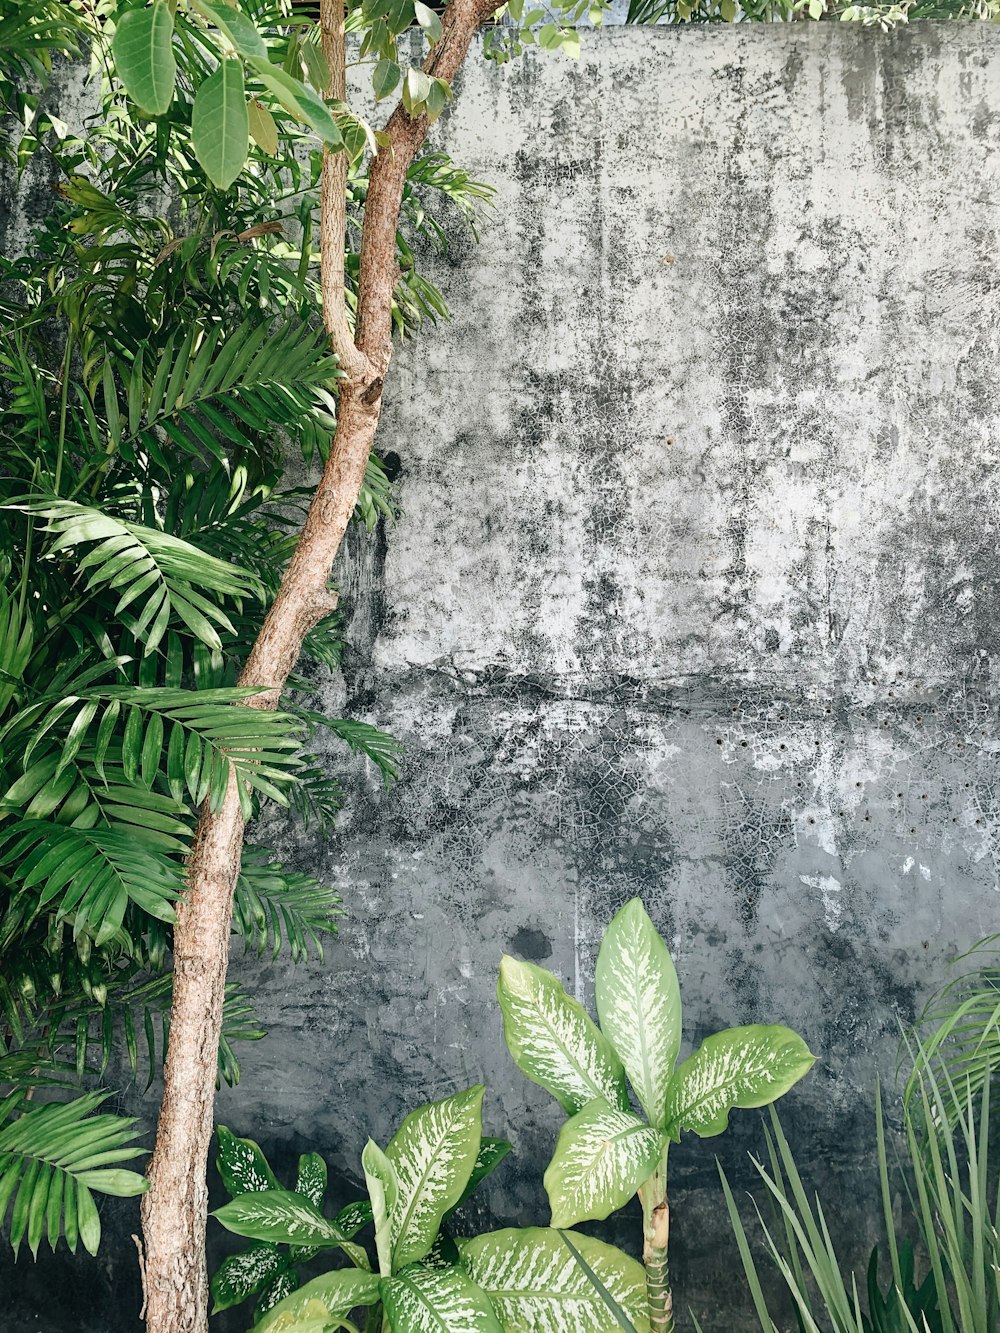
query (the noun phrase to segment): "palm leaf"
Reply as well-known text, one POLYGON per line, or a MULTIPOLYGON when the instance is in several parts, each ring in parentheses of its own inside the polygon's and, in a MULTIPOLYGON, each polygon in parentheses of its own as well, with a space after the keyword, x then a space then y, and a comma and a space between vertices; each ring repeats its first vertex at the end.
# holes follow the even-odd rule
POLYGON ((72 917, 75 936, 88 932, 99 946, 113 938, 121 928, 129 900, 159 920, 173 921, 173 904, 184 888, 183 869, 179 864, 141 844, 123 831, 107 828, 86 829, 55 824, 45 819, 24 819, 0 831, 0 864, 13 879, 20 892, 33 894, 33 907, 26 924, 46 908, 56 907, 57 918, 72 917))
POLYGON ((74 1253, 79 1239, 90 1254, 96 1254, 102 1229, 92 1190, 125 1197, 145 1191, 148 1182, 138 1174, 117 1165, 144 1154, 144 1150, 134 1145, 134 1119, 94 1113, 105 1099, 104 1095, 90 1093, 66 1104, 54 1103, 23 1108, 17 1093, 1 1105, 6 1118, 20 1109, 21 1113, 0 1129, 0 1223, 10 1210, 10 1240, 16 1254, 25 1238, 34 1256, 44 1234, 54 1250, 61 1235, 74 1253))
POLYGON ((69 501, 29 501, 8 506, 47 520, 45 531, 51 535, 48 551, 50 559, 80 547, 88 548, 76 566, 92 594, 105 589, 118 596, 113 612, 150 654, 157 647, 171 623, 182 625, 192 636, 211 647, 221 648, 220 627, 233 634, 231 620, 206 593, 236 600, 261 594, 260 582, 245 571, 167 533, 115 517, 106 511, 69 501))
POLYGON ((263 849, 248 847, 244 849, 241 871, 236 886, 233 911, 233 930, 244 938, 247 950, 262 955, 268 946, 276 959, 286 938, 294 962, 308 960, 310 940, 319 958, 324 957, 320 935, 336 933, 338 918, 342 915, 341 900, 336 891, 306 874, 289 870, 270 860, 263 849))

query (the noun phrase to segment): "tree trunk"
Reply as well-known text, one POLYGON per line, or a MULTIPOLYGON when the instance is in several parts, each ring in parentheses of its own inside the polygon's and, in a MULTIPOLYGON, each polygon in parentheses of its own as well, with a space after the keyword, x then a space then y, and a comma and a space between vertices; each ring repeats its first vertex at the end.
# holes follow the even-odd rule
MULTIPOLYGON (((163 1096, 147 1191, 141 1205, 145 1250, 145 1309, 148 1333, 206 1333, 209 1297, 205 1255, 207 1170, 231 926, 232 895, 241 864, 244 829, 235 777, 231 779, 221 809, 202 808, 188 866, 188 887, 174 926, 174 982, 163 1096)), ((427 117, 411 118, 400 104, 386 124, 388 140, 372 161, 362 234, 356 330, 351 339, 343 296, 345 173, 344 155, 324 155, 321 230, 324 320, 346 377, 340 384, 337 425, 328 461, 310 506, 301 537, 238 683, 259 689, 250 706, 274 709, 310 629, 337 606, 327 582, 361 489, 380 414, 382 385, 392 353, 391 301, 396 279, 395 238, 407 170, 427 133, 427 117)), ((426 73, 452 81, 478 28, 497 8, 497 0, 452 0, 442 15, 443 35, 424 63, 426 73)), ((332 95, 343 97, 344 68, 343 0, 321 0, 324 48, 332 71, 332 95)))

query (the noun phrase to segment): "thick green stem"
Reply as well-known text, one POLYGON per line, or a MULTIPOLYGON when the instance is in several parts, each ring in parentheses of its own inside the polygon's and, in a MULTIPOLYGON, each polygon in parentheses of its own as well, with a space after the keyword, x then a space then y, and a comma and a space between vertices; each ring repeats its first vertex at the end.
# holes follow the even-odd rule
POLYGON ((668 1262, 669 1228, 669 1209, 666 1196, 666 1162, 645 1184, 640 1192, 643 1205, 644 1235, 643 1260, 645 1269, 650 1325, 650 1333, 674 1333, 673 1305, 668 1262))

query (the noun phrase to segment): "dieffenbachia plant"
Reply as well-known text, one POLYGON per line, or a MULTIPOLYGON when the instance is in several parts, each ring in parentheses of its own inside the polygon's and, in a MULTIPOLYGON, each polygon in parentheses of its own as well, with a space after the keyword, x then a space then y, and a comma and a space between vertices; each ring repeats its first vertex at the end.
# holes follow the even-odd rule
POLYGON ((613 919, 602 941, 596 967, 595 990, 600 1029, 550 972, 506 955, 502 960, 498 990, 507 1044, 521 1072, 554 1095, 569 1115, 544 1178, 556 1230, 607 1217, 638 1193, 643 1208, 645 1268, 651 1333, 672 1333, 674 1326, 668 1263, 667 1159, 669 1146, 687 1129, 705 1138, 725 1131, 730 1109, 763 1107, 786 1093, 815 1062, 802 1039, 787 1027, 755 1025, 730 1028, 708 1037, 694 1053, 678 1065, 681 1037, 681 1005, 678 978, 668 950, 640 901, 634 898, 613 919), (646 1118, 635 1113, 629 1100, 629 1084, 646 1118))
POLYGON ((467 1239, 454 1239, 448 1229, 453 1213, 509 1151, 509 1143, 482 1136, 482 1085, 413 1110, 384 1150, 370 1139, 360 1158, 370 1200, 350 1205, 330 1219, 321 1210, 326 1175, 314 1153, 301 1158, 296 1191, 282 1190, 257 1145, 221 1129, 219 1163, 225 1184, 236 1197, 214 1214, 227 1229, 256 1242, 249 1250, 226 1260, 211 1282, 217 1310, 261 1292, 254 1333, 358 1333, 351 1313, 366 1310, 365 1330, 413 1333, 616 1333, 624 1316, 638 1333, 650 1333, 642 1265, 608 1244, 574 1233, 569 1238, 554 1228, 509 1228, 467 1239), (340 1251, 350 1262, 299 1287, 295 1266, 323 1250, 340 1251), (368 1222, 374 1225, 375 1263, 354 1238, 368 1222))

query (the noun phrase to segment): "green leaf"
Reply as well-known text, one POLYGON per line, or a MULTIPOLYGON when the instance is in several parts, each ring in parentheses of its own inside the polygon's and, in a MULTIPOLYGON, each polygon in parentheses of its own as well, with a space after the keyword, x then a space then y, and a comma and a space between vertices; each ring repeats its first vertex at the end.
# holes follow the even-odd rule
POLYGON ((430 90, 431 82, 428 76, 417 67, 411 66, 407 71, 404 79, 402 93, 402 102, 407 112, 414 117, 422 113, 425 101, 430 90))
POLYGON ((277 156, 279 143, 277 126, 270 111, 253 97, 248 104, 248 124, 250 136, 261 150, 273 158, 277 156))
POLYGON ((281 1188, 259 1145, 251 1139, 237 1137, 225 1125, 218 1125, 216 1131, 218 1150, 216 1164, 225 1187, 232 1197, 236 1197, 248 1193, 281 1188))
POLYGON ((239 1195, 213 1214, 226 1229, 251 1239, 321 1248, 334 1248, 342 1245, 347 1239, 339 1227, 325 1217, 308 1199, 291 1191, 270 1189, 239 1195))
POLYGON ((213 73, 198 88, 192 111, 192 140, 197 159, 211 181, 220 189, 227 190, 241 172, 247 158, 249 142, 249 124, 242 63, 235 59, 224 59, 213 73))
POLYGON ((390 95, 399 84, 401 77, 401 68, 394 60, 382 59, 376 65, 373 72, 373 86, 376 99, 381 100, 390 95))
MULTIPOLYGON (((557 1230, 543 1228, 508 1228, 459 1242, 463 1263, 478 1286, 489 1295, 505 1333, 610 1333, 617 1327, 602 1297, 557 1230)), ((591 1237, 572 1233, 573 1244, 640 1333, 648 1333, 649 1323, 643 1266, 617 1249, 591 1237)))
POLYGON ((625 1204, 654 1172, 660 1161, 666 1140, 660 1131, 649 1126, 633 1114, 610 1106, 604 1099, 596 1099, 565 1123, 560 1132, 555 1152, 543 1178, 552 1211, 552 1227, 569 1227, 586 1220, 602 1220, 625 1204))
POLYGON ((481 1142, 474 1167, 466 1187, 454 1208, 449 1211, 448 1216, 471 1196, 478 1186, 499 1164, 512 1150, 511 1143, 501 1138, 484 1137, 481 1142))
POLYGON ((257 57, 267 59, 267 48, 254 23, 236 6, 214 0, 192 0, 193 7, 211 20, 228 38, 235 50, 244 58, 257 57))
POLYGON ((667 948, 637 897, 618 912, 607 929, 598 954, 595 981, 596 1005, 602 1030, 618 1054, 639 1101, 652 1124, 664 1125, 667 1090, 678 1056, 681 1037, 681 997, 676 971, 667 948))
POLYGON ((112 50, 116 71, 131 98, 144 110, 153 115, 161 115, 169 109, 173 96, 177 69, 172 47, 174 20, 168 0, 156 0, 152 6, 129 9, 118 23, 112 45, 112 50))
POLYGON ((36 1253, 43 1225, 53 1246, 61 1231, 74 1251, 78 1238, 92 1255, 97 1252, 101 1234, 100 1219, 90 1190, 121 1196, 136 1195, 148 1188, 148 1182, 136 1172, 109 1167, 145 1154, 145 1150, 132 1144, 135 1137, 134 1120, 107 1114, 93 1114, 106 1097, 100 1094, 88 1094, 68 1103, 53 1102, 30 1107, 0 1130, 0 1226, 14 1197, 10 1221, 10 1240, 16 1254, 26 1233, 32 1253, 36 1253))
POLYGON ((599 1096, 625 1110, 628 1104, 622 1067, 614 1050, 576 1000, 568 996, 560 982, 545 969, 505 956, 501 961, 498 991, 506 1042, 517 1065, 526 1076, 553 1094, 571 1116, 599 1096))
POLYGON ((277 1278, 283 1269, 284 1260, 276 1247, 268 1242, 258 1242, 240 1253, 226 1258, 211 1278, 211 1292, 213 1299, 213 1314, 241 1303, 277 1278))
POLYGON ((442 24, 437 13, 419 0, 414 0, 414 13, 417 22, 427 35, 429 43, 432 46, 438 42, 442 35, 442 24))
POLYGON ((815 1060, 800 1036, 784 1026, 750 1025, 728 1029, 707 1038, 698 1050, 677 1068, 668 1092, 665 1127, 675 1140, 679 1140, 681 1131, 687 1128, 704 1137, 720 1134, 727 1128, 729 1111, 733 1108, 758 1108, 777 1100, 808 1072, 815 1060))
POLYGON ((333 148, 341 148, 343 141, 340 132, 324 101, 309 87, 269 61, 254 56, 248 62, 263 84, 296 119, 312 128, 324 142, 333 148))
POLYGON ((387 1276, 392 1272, 392 1222, 398 1196, 398 1184, 392 1163, 381 1149, 373 1140, 369 1139, 362 1154, 362 1164, 371 1201, 380 1274, 387 1276))
POLYGON ((396 1271, 426 1255, 433 1244, 445 1213, 460 1200, 476 1161, 481 1138, 481 1110, 484 1088, 480 1085, 416 1109, 407 1116, 387 1148, 385 1154, 394 1169, 397 1183, 397 1200, 392 1212, 392 1268, 396 1271))
POLYGON ((458 1267, 435 1269, 413 1265, 395 1277, 383 1280, 381 1288, 385 1311, 393 1333, 504 1333, 489 1297, 458 1267))
POLYGON ((325 1274, 311 1281, 273 1307, 254 1327, 253 1333, 279 1333, 286 1328, 301 1333, 300 1318, 314 1316, 318 1307, 327 1312, 327 1318, 317 1324, 318 1331, 328 1326, 331 1320, 344 1319, 355 1307, 375 1305, 379 1298, 379 1280, 377 1276, 354 1268, 345 1268, 325 1274))

